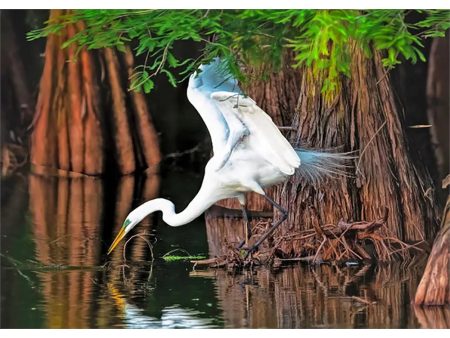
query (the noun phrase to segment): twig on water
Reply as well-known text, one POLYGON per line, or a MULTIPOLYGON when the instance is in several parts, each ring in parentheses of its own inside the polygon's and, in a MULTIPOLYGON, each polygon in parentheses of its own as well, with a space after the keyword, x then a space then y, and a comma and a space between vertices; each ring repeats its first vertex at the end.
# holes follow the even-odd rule
POLYGON ((154 256, 151 243, 150 243, 148 239, 143 236, 148 234, 145 233, 143 234, 136 234, 130 237, 125 243, 123 249, 123 260, 126 261, 126 249, 128 242, 133 239, 133 238, 138 237, 145 241, 147 243, 149 250, 151 254, 151 262, 155 261, 154 260, 154 256))

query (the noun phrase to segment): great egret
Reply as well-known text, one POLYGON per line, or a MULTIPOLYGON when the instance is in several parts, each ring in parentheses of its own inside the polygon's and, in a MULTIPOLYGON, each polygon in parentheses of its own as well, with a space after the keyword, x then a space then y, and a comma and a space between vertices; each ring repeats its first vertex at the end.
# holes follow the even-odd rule
POLYGON ((126 218, 119 232, 108 251, 108 255, 125 236, 132 229, 146 216, 157 211, 161 211, 164 222, 171 226, 180 226, 191 222, 217 201, 228 198, 237 198, 242 208, 245 222, 247 225, 246 238, 249 238, 248 219, 245 210, 245 192, 255 192, 264 196, 273 206, 281 211, 282 216, 251 248, 247 248, 249 254, 287 218, 287 211, 265 194, 263 188, 283 182, 297 171, 311 181, 323 176, 341 172, 343 167, 343 162, 348 158, 346 154, 329 153, 300 149, 294 149, 284 137, 268 115, 250 98, 242 93, 235 79, 225 73, 221 60, 216 58, 209 64, 199 66, 200 71, 190 76, 187 94, 189 100, 199 113, 207 126, 211 137, 214 155, 206 165, 202 185, 196 196, 182 212, 176 214, 174 205, 171 201, 161 198, 148 201, 132 211, 126 218))

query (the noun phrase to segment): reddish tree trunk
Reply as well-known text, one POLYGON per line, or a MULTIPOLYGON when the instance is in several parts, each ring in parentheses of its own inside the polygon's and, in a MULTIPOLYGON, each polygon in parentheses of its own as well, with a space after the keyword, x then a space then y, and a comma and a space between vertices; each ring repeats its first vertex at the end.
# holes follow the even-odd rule
MULTIPOLYGON (((45 51, 45 62, 43 72, 40 83, 40 89, 37 101, 34 120, 34 128, 31 140, 31 163, 39 166, 50 167, 54 166, 57 162, 56 149, 56 131, 51 124, 54 119, 51 115, 51 105, 54 87, 56 83, 54 67, 57 57, 58 48, 57 35, 50 35, 47 40, 45 51)), ((49 20, 54 20, 63 13, 61 10, 51 10, 49 20)))
POLYGON ((81 53, 82 66, 83 84, 85 111, 84 123, 83 124, 85 131, 84 172, 88 174, 93 175, 104 172, 103 156, 97 156, 103 153, 104 149, 103 140, 103 131, 98 117, 100 113, 100 105, 99 98, 96 94, 100 92, 100 90, 96 82, 93 62, 92 57, 87 51, 83 50, 81 53))
MULTIPOLYGON (((58 115, 57 135, 58 139, 58 162, 59 168, 66 171, 70 171, 71 168, 70 159, 69 124, 68 125, 69 106, 65 98, 64 94, 66 90, 66 81, 57 81, 57 85, 55 91, 56 92, 53 100, 52 111, 58 115)), ((63 51, 59 51, 57 56, 56 71, 59 76, 66 73, 66 55, 63 51)), ((61 34, 58 38, 58 45, 61 45, 65 38, 65 34, 61 34)))
POLYGON ((104 55, 106 62, 109 80, 111 88, 112 101, 113 127, 113 135, 115 142, 115 151, 116 159, 119 170, 122 174, 129 174, 135 171, 136 167, 136 163, 129 121, 128 112, 126 105, 124 92, 121 86, 120 67, 116 53, 110 48, 105 48, 104 55))
MULTIPOLYGON (((136 123, 138 129, 137 132, 144 157, 147 167, 151 170, 157 170, 161 159, 161 155, 158 143, 158 137, 151 118, 144 95, 140 92, 133 92, 130 93, 133 106, 136 123)), ((127 48, 124 58, 129 78, 132 75, 134 62, 131 50, 127 48)))
MULTIPOLYGON (((75 59, 76 45, 72 44, 68 48, 68 71, 67 75, 68 77, 67 86, 70 111, 68 118, 68 122, 70 126, 69 131, 70 149, 71 169, 76 172, 83 173, 84 169, 83 157, 84 153, 84 133, 82 121, 84 99, 81 92, 81 78, 80 63, 75 59)), ((76 33, 76 29, 74 25, 68 25, 67 30, 67 35, 68 39, 72 38, 76 33)))
MULTIPOLYGON (((447 188, 450 183, 450 175, 448 175, 449 163, 448 164, 449 154, 448 129, 449 117, 449 81, 448 77, 449 65, 448 61, 449 53, 449 37, 434 40, 430 52, 427 86, 428 110, 428 116, 431 124, 432 138, 435 145, 435 151, 439 172, 442 177, 447 176, 443 183, 443 188, 447 188)), ((449 250, 450 246, 450 196, 447 194, 447 201, 442 218, 441 229, 437 235, 422 278, 416 292, 415 299, 415 303, 419 305, 439 305, 450 304, 450 254, 449 250)), ((421 317, 427 323, 426 316, 422 315, 421 317)), ((422 314, 422 310, 416 310, 418 314, 422 314)), ((434 314, 440 313, 437 309, 434 314)))
MULTIPOLYGON (((36 172, 44 173, 50 170, 65 175, 73 173, 91 175, 99 175, 105 172, 105 160, 109 155, 104 144, 104 135, 112 135, 113 141, 114 158, 118 171, 122 174, 129 174, 140 168, 137 163, 142 151, 145 159, 144 167, 150 167, 156 170, 161 159, 157 135, 152 123, 145 98, 142 94, 126 92, 127 83, 121 77, 125 65, 130 73, 133 67, 132 57, 126 57, 126 65, 122 64, 115 50, 108 48, 102 53, 97 53, 83 49, 77 54, 77 46, 73 44, 66 49, 61 49, 62 43, 84 29, 84 22, 70 25, 58 35, 49 35, 47 42, 45 63, 40 85, 40 90, 36 109, 32 139, 31 161, 36 172), (107 85, 111 90, 111 96, 107 90, 104 94, 100 89, 99 82, 103 80, 97 66, 96 57, 99 63, 106 66, 107 76, 107 85), (107 111, 110 106, 111 112, 107 111)), ((65 11, 51 10, 50 20, 56 21, 65 11)))
MULTIPOLYGON (((435 240, 422 278, 416 292, 415 299, 415 303, 419 305, 441 305, 450 304, 450 219, 450 194, 447 198, 447 202, 444 211, 442 221, 442 228, 438 233, 435 240)), ((450 181, 450 174, 447 178, 447 185, 450 181)))
MULTIPOLYGON (((388 232, 406 241, 432 240, 437 228, 437 219, 432 182, 428 174, 420 167, 411 162, 405 138, 402 117, 395 105, 388 77, 381 65, 380 57, 376 52, 373 59, 366 59, 360 50, 353 48, 351 79, 341 78, 339 92, 331 99, 326 99, 321 93, 321 79, 306 68, 295 71, 290 68, 291 60, 288 56, 281 71, 273 75, 266 81, 254 84, 247 89, 248 94, 281 126, 290 126, 294 129, 284 134, 295 145, 323 149, 339 147, 336 151, 348 151, 359 150, 359 157, 354 163, 355 168, 351 172, 357 179, 343 177, 324 180, 322 185, 315 187, 305 184, 301 177, 294 176, 286 183, 275 188, 272 195, 289 211, 288 219, 273 236, 277 237, 330 223, 335 224, 340 220, 369 220, 379 218, 385 206, 390 210, 386 228, 388 232)), ((285 241, 281 247, 285 254, 298 255, 302 249, 297 241, 285 241)), ((262 199, 254 193, 250 199, 262 199)), ((224 206, 231 206, 230 202, 226 202, 224 206)))

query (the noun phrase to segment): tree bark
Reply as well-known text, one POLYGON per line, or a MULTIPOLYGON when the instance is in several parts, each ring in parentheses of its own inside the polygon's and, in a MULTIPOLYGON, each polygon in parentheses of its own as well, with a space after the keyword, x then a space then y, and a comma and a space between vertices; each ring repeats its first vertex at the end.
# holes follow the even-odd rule
MULTIPOLYGON (((56 150, 56 130, 51 126, 52 120, 50 109, 53 96, 53 91, 56 84, 56 75, 54 71, 54 63, 57 58, 58 46, 57 35, 50 35, 47 39, 45 51, 45 62, 43 72, 40 83, 40 87, 33 121, 34 127, 31 139, 31 163, 35 165, 46 167, 52 167, 57 163, 56 150)), ((54 20, 62 14, 63 10, 51 10, 49 20, 54 20)))
MULTIPOLYGON (((84 165, 83 160, 84 156, 84 132, 82 123, 83 113, 83 104, 84 98, 81 92, 81 74, 80 63, 76 58, 75 54, 77 46, 72 44, 67 48, 68 58, 67 74, 68 78, 67 85, 70 113, 68 117, 68 122, 70 126, 69 131, 70 149, 71 169, 76 172, 80 173, 84 173, 84 165)), ((70 40, 76 33, 76 27, 72 24, 67 26, 67 36, 70 40)))
MULTIPOLYGON (((161 158, 157 134, 154 128, 145 98, 142 94, 126 91, 127 83, 121 76, 125 66, 130 73, 133 68, 133 59, 125 56, 126 62, 122 62, 116 50, 108 48, 101 53, 89 51, 84 48, 77 52, 78 48, 74 43, 66 49, 60 48, 65 41, 84 29, 84 22, 69 25, 58 35, 50 34, 47 40, 44 70, 41 78, 39 95, 33 125, 33 133, 31 139, 31 161, 36 172, 44 173, 53 172, 71 176, 75 173, 85 175, 102 175, 107 169, 118 170, 120 174, 130 174, 140 169, 149 167, 156 171, 161 158), (98 65, 105 66, 107 76, 106 87, 110 89, 111 94, 106 90, 101 90, 100 85, 103 80, 103 73, 98 65), (108 137, 112 140, 114 156, 111 156, 104 140, 108 137), (145 159, 144 164, 137 160, 142 157, 141 150, 145 159), (115 165, 106 168, 106 163, 115 165)), ((49 19, 55 21, 66 11, 52 10, 49 19)))
MULTIPOLYGON (((348 221, 377 219, 386 206, 390 211, 385 231, 405 241, 432 240, 437 229, 437 218, 432 180, 423 168, 411 162, 405 137, 403 119, 395 105, 388 75, 382 66, 380 55, 376 51, 373 58, 368 59, 354 46, 348 46, 353 49, 351 76, 340 80, 338 93, 330 100, 321 93, 321 78, 305 68, 295 71, 290 67, 291 57, 287 55, 280 73, 271 75, 267 81, 252 84, 246 91, 280 126, 290 126, 294 130, 284 133, 294 146, 324 149, 337 148, 336 151, 350 151, 359 150, 359 158, 355 160, 353 170, 348 173, 356 178, 339 177, 334 179, 325 179, 320 186, 309 186, 301 177, 294 176, 284 184, 274 188, 272 196, 290 213, 274 237, 311 228, 318 225, 335 224, 341 219, 348 221)), ((295 244, 286 242, 281 248, 286 255, 298 255, 302 248, 295 244)), ((252 193, 250 200, 262 198, 252 193)), ((230 206, 230 202, 226 202, 224 206, 230 206)))
MULTIPOLYGON (((57 113, 58 117, 57 130, 56 129, 58 141, 57 148, 58 146, 58 164, 60 169, 67 171, 71 171, 70 149, 68 116, 69 114, 69 106, 64 94, 66 91, 66 81, 57 81, 52 107, 52 111, 57 113)), ((62 51, 58 51, 56 66, 57 77, 58 76, 65 74, 67 65, 66 60, 66 54, 62 51)), ((63 32, 58 38, 58 45, 61 45, 65 38, 65 34, 63 32)))
POLYGON ((113 126, 113 135, 115 142, 115 150, 116 160, 120 173, 125 174, 129 174, 135 171, 136 167, 136 161, 134 153, 133 143, 124 92, 121 86, 120 68, 119 61, 115 52, 110 48, 105 48, 104 53, 108 73, 109 83, 111 88, 112 100, 113 126))
POLYGON ((84 97, 85 113, 84 121, 85 135, 84 168, 85 173, 92 175, 98 174, 104 172, 104 163, 102 154, 104 151, 104 132, 99 117, 101 111, 100 104, 100 98, 98 94, 100 90, 96 80, 94 63, 92 59, 92 55, 85 50, 81 50, 82 73, 84 97))
MULTIPOLYGON (((157 170, 161 159, 161 153, 159 147, 158 137, 155 128, 154 128, 152 119, 148 109, 144 94, 140 92, 134 91, 130 93, 134 110, 134 114, 138 130, 137 132, 144 157, 147 167, 151 170, 157 170)), ((134 59, 131 50, 127 47, 124 57, 125 64, 127 68, 128 76, 130 78, 133 72, 134 59)))
MULTIPOLYGON (((450 304, 450 219, 450 194, 447 198, 447 200, 442 219, 442 224, 441 229, 438 233, 435 240, 422 278, 417 289, 415 297, 415 303, 418 305, 441 305, 450 304)), ((450 181, 450 174, 447 178, 447 181, 450 181)))

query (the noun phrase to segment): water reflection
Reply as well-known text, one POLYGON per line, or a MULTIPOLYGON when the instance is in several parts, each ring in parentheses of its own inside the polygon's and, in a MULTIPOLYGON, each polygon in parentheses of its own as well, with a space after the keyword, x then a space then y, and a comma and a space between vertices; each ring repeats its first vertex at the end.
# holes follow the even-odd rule
MULTIPOLYGON (((193 270, 190 263, 167 263, 157 260, 152 264, 150 252, 145 241, 137 237, 128 242, 125 261, 123 257, 123 244, 115 250, 112 257, 105 257, 106 249, 129 210, 144 201, 161 195, 173 199, 179 210, 188 203, 198 188, 201 178, 184 173, 169 174, 162 185, 158 176, 138 177, 124 177, 116 181, 87 178, 61 178, 30 175, 27 180, 20 179, 2 190, 2 279, 2 327, 91 328, 198 328, 203 327, 257 328, 358 327, 383 328, 450 328, 450 308, 415 308, 409 304, 423 269, 423 263, 404 265, 334 267, 325 265, 313 267, 298 265, 273 271, 261 269, 239 273, 222 270, 193 270)), ((215 209, 207 214, 206 223, 201 218, 186 227, 172 228, 162 222, 159 215, 145 219, 136 232, 146 232, 146 238, 152 242, 155 257, 160 257, 168 251, 178 246, 195 254, 206 252, 206 241, 211 255, 222 254, 229 244, 239 242, 244 236, 240 210, 215 209)), ((255 217, 252 221, 254 226, 268 219, 255 217)))
POLYGON ((30 175, 29 182, 30 209, 31 213, 36 251, 36 259, 43 264, 48 265, 60 264, 74 266, 93 266, 98 263, 101 252, 101 246, 98 242, 101 238, 103 209, 103 194, 102 183, 99 179, 87 178, 61 178, 30 175))
MULTIPOLYGON (((338 267, 325 265, 308 267, 304 264, 276 271, 261 269, 241 275, 232 275, 222 270, 202 272, 193 272, 192 276, 208 277, 216 279, 217 291, 223 313, 225 325, 229 327, 276 328, 411 328, 420 326, 426 328, 450 328, 450 308, 412 308, 410 302, 414 294, 424 267, 424 260, 418 257, 416 261, 375 266, 365 265, 360 266, 338 267)), ((216 209, 207 212, 206 223, 210 256, 224 255, 230 243, 238 243, 244 235, 240 210, 216 209)), ((267 219, 255 217, 252 221, 252 227, 256 226, 267 219)))
MULTIPOLYGON (((410 293, 418 281, 416 275, 403 271, 396 265, 374 267, 370 266, 337 268, 324 265, 315 267, 301 266, 285 268, 275 274, 265 268, 235 276, 221 270, 213 272, 217 287, 217 293, 223 313, 225 325, 229 327, 270 328, 360 328, 368 327, 375 328, 410 328, 418 326, 408 302, 410 293), (384 279, 388 274, 390 279, 384 279)), ((194 272, 192 276, 202 276, 202 273, 194 272)))
MULTIPOLYGON (((119 227, 131 209, 134 198, 136 178, 132 176, 123 177, 118 181, 115 199, 105 199, 103 180, 89 177, 78 178, 46 177, 30 174, 29 185, 30 207, 36 251, 36 260, 47 267, 64 270, 52 272, 45 271, 37 274, 41 282, 46 314, 46 328, 85 328, 92 327, 95 310, 95 283, 96 271, 92 268, 103 264, 102 257, 106 243, 101 239, 105 237, 103 227, 104 221, 105 203, 112 208, 114 216, 114 224, 119 227)), ((149 176, 144 180, 138 200, 154 198, 158 195, 159 181, 158 176, 149 176)), ((142 259, 144 250, 138 240, 130 246, 129 257, 134 260, 142 259)), ((121 255, 124 249, 120 248, 114 253, 121 255)), ((147 219, 147 226, 151 227, 147 219)), ((111 232, 110 228, 104 230, 111 232)), ((116 233, 118 228, 112 230, 116 233)))
POLYGON ((118 310, 118 317, 122 318, 123 323, 120 327, 129 328, 212 328, 216 327, 214 318, 201 318, 205 315, 200 311, 190 308, 186 308, 178 304, 171 305, 163 307, 159 316, 152 316, 146 313, 144 309, 137 306, 130 302, 125 295, 121 293, 117 287, 110 283, 108 285, 108 291, 114 301, 116 309, 118 310))
POLYGON ((235 277, 221 270, 210 272, 194 272, 193 276, 215 278, 217 285, 217 291, 223 313, 225 325, 229 327, 270 328, 411 328, 419 327, 428 328, 450 328, 449 308, 415 308, 416 319, 407 294, 417 278, 412 274, 401 271, 398 266, 346 268, 339 270, 325 265, 320 267, 310 268, 303 265, 284 269, 275 274, 263 269, 235 277), (389 281, 382 279, 387 275, 392 275, 389 281))
MULTIPOLYGON (((102 204, 102 188, 101 181, 90 178, 64 178, 46 177, 31 175, 29 181, 30 210, 32 218, 37 261, 47 266, 66 266, 77 267, 98 265, 100 256, 101 246, 97 244, 101 230, 102 204)), ((89 327, 88 320, 93 310, 89 301, 93 294, 92 285, 93 272, 72 270, 57 273, 39 272, 38 277, 41 282, 47 322, 46 326, 50 328, 82 328, 89 327)))
POLYGON ((421 328, 433 329, 435 328, 442 329, 446 329, 450 328, 450 306, 443 307, 439 306, 435 306, 425 307, 415 306, 414 308, 415 314, 419 323, 421 328))

